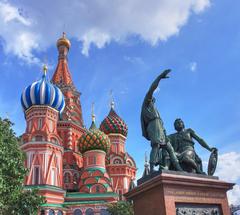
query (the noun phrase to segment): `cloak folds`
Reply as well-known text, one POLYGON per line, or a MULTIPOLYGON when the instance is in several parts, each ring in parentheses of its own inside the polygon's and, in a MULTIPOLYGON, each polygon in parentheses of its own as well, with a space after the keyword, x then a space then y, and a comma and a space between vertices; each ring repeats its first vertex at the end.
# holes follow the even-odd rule
POLYGON ((141 120, 142 134, 146 139, 151 141, 152 144, 156 143, 159 144, 165 144, 165 130, 163 126, 163 123, 157 110, 154 106, 154 105, 149 103, 148 105, 144 102, 142 106, 141 116, 141 120))

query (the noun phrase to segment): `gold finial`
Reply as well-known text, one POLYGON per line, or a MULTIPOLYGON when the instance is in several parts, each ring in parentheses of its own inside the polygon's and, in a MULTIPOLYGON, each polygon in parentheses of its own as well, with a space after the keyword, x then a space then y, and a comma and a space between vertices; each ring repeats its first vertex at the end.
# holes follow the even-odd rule
POLYGON ((92 115, 92 122, 95 122, 95 118, 94 109, 94 101, 92 104, 92 111, 91 109, 92 115))
POLYGON ((114 109, 114 105, 113 92, 114 91, 110 90, 110 106, 113 110, 114 109))
POLYGON ((44 75, 45 77, 48 69, 46 64, 44 64, 43 69, 44 75))
POLYGON ((57 47, 59 47, 63 45, 64 46, 65 46, 69 49, 71 45, 70 41, 67 39, 66 34, 64 31, 62 34, 62 37, 59 38, 57 42, 57 47))

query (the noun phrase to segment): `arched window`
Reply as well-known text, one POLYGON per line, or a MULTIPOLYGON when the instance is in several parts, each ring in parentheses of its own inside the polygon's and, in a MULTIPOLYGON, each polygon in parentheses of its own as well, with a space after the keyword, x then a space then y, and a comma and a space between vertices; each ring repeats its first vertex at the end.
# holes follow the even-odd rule
POLYGON ((101 209, 100 211, 100 215, 112 215, 105 209, 101 209))
POLYGON ((74 215, 82 215, 82 211, 80 209, 76 209, 73 214, 74 215))
POLYGON ((34 166, 33 173, 33 184, 38 185, 40 182, 40 167, 38 166, 34 166))
POLYGON ((100 192, 100 188, 99 185, 96 185, 96 192, 99 193, 100 192))
POLYGON ((132 162, 129 160, 127 162, 128 165, 133 166, 132 162))
POLYGON ((117 159, 114 159, 113 163, 116 164, 122 164, 122 162, 119 158, 115 158, 117 159))
POLYGON ((88 164, 91 165, 95 165, 96 163, 96 157, 95 156, 93 157, 89 157, 88 160, 88 164))
POLYGON ((50 215, 54 215, 55 214, 54 210, 50 209, 48 214, 50 215))
POLYGON ((73 178, 74 189, 78 189, 78 180, 79 176, 78 178, 78 173, 74 173, 73 178))
POLYGON ((35 137, 35 141, 43 141, 43 137, 39 135, 36 135, 35 137))
POLYGON ((52 137, 51 140, 52 143, 58 144, 58 140, 56 138, 52 137))
POLYGON ((92 208, 88 208, 85 213, 87 215, 94 215, 94 212, 92 208))
POLYGON ((53 132, 53 121, 51 120, 49 120, 49 128, 50 132, 53 132))
POLYGON ((74 173, 73 178, 73 180, 76 184, 78 181, 78 173, 74 173))
POLYGON ((96 164, 96 157, 94 155, 93 160, 93 164, 96 164))
POLYGON ((39 118, 38 121, 38 129, 39 131, 42 127, 42 118, 39 118))
POLYGON ((52 185, 56 185, 57 183, 57 177, 56 172, 56 168, 52 168, 51 173, 51 183, 52 185))
POLYGON ((63 213, 60 209, 57 213, 57 215, 63 215, 63 213))
POLYGON ((70 183, 71 179, 70 173, 68 172, 67 171, 64 175, 64 183, 70 183))

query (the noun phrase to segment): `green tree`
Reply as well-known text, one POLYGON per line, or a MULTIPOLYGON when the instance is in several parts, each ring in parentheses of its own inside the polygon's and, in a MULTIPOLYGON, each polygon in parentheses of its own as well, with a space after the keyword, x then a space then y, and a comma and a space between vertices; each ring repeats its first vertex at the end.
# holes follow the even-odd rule
POLYGON ((109 205, 107 211, 108 209, 108 212, 112 215, 132 215, 134 214, 133 210, 133 206, 132 203, 125 201, 118 201, 120 202, 113 203, 109 205))
POLYGON ((40 204, 44 203, 44 199, 37 194, 37 190, 24 190, 23 184, 25 175, 27 174, 27 170, 24 166, 25 154, 19 149, 19 142, 12 128, 12 123, 8 119, 4 119, 0 118, 0 214, 13 214, 22 215, 35 214, 39 208, 40 204))

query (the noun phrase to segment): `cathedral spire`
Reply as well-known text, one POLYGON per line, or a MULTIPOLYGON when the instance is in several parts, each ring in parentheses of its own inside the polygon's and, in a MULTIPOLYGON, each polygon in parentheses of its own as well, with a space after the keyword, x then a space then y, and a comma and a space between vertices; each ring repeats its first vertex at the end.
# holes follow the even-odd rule
POLYGON ((43 71, 45 77, 47 73, 47 71, 48 69, 46 64, 43 65, 43 71))
POLYGON ((113 109, 114 109, 115 105, 113 97, 113 92, 111 89, 110 94, 110 108, 113 109))
POLYGON ((83 126, 82 112, 80 100, 80 92, 77 91, 72 80, 71 73, 68 67, 68 60, 67 55, 71 45, 70 41, 66 38, 66 33, 63 33, 62 37, 57 40, 57 46, 59 54, 58 57, 58 63, 55 71, 51 81, 60 88, 64 95, 66 106, 62 116, 62 120, 65 121, 71 121, 81 126, 83 126))
POLYGON ((97 127, 95 123, 96 115, 94 113, 94 102, 92 103, 91 112, 92 121, 91 125, 89 129, 92 130, 98 129, 97 128, 97 127))
POLYGON ((94 101, 92 104, 91 110, 92 122, 96 123, 95 122, 95 117, 96 117, 94 113, 94 101))
POLYGON ((73 86, 73 83, 70 71, 68 67, 68 62, 67 55, 71 45, 70 41, 67 39, 66 34, 64 31, 62 37, 58 39, 57 43, 58 53, 59 51, 58 60, 58 64, 54 74, 52 78, 52 82, 60 87, 63 86, 73 86))

